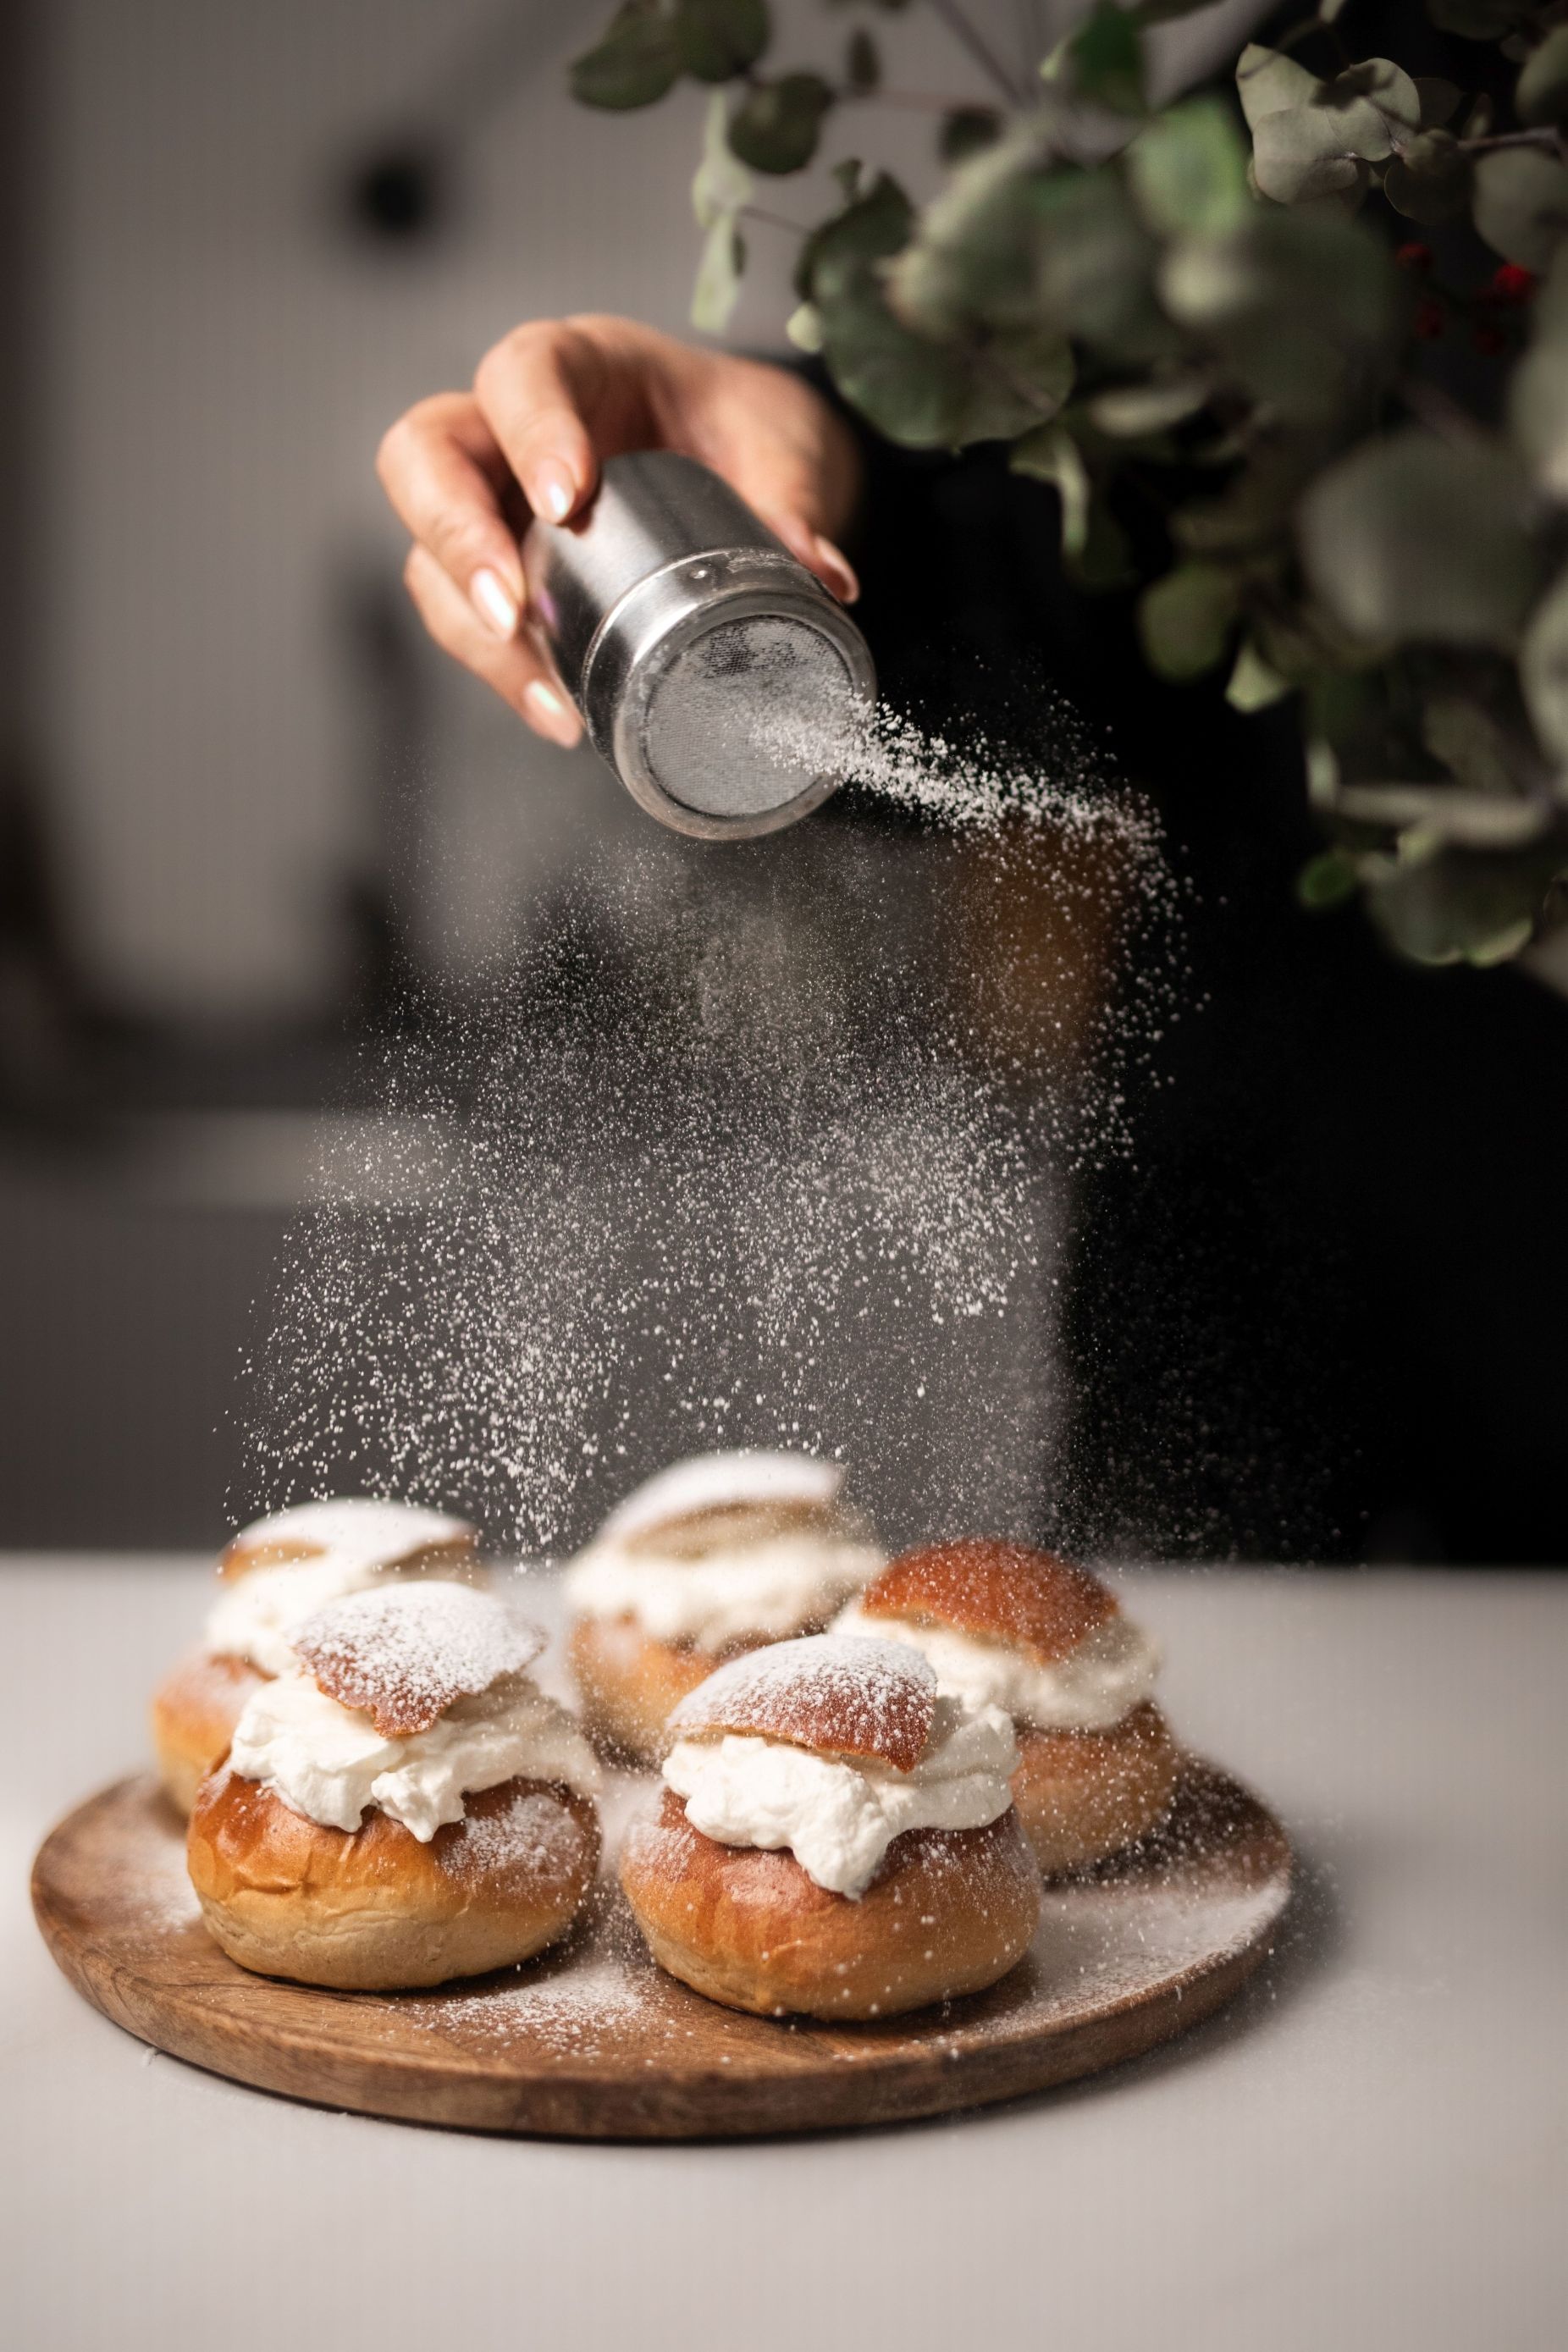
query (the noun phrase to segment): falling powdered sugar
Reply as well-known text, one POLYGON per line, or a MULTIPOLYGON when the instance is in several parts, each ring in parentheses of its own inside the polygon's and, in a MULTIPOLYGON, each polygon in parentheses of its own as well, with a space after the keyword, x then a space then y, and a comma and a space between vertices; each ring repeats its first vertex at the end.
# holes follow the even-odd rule
POLYGON ((503 1546, 557 1556, 581 1548, 615 1502, 668 1461, 711 1448, 783 1448, 850 1465, 852 1496, 893 1545, 946 1524, 1034 1525, 1064 1418, 1057 1337, 1070 1188, 1079 1171, 1127 1150, 1129 1090, 1147 1083, 1176 982, 1163 933, 1174 897, 1148 809, 1068 748, 1038 777, 987 750, 969 758, 881 714, 857 751, 856 787, 900 820, 809 823, 768 841, 714 849, 647 832, 599 848, 565 886, 522 911, 520 949, 375 1048, 374 1113, 340 1125, 319 1198, 300 1217, 246 1376, 247 1499, 367 1486, 465 1508, 503 1546))

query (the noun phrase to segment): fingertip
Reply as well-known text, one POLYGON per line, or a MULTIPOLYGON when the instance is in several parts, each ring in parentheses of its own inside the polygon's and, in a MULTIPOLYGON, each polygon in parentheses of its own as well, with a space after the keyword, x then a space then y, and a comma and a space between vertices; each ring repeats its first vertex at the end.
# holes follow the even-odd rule
POLYGON ((525 718, 537 732, 563 748, 574 748, 580 740, 583 730, 580 719, 571 705, 556 688, 542 680, 535 679, 527 686, 522 696, 525 718))
POLYGON ((847 604, 858 601, 861 593, 858 574, 840 550, 822 534, 814 534, 814 541, 816 562, 815 568, 829 590, 839 602, 847 604))

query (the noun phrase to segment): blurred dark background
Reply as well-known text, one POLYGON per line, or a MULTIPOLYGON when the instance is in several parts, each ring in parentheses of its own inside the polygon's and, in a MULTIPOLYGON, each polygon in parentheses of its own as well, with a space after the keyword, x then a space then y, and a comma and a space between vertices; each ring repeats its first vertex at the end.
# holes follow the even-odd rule
MULTIPOLYGON (((468 377, 479 351, 519 318, 566 309, 624 310, 681 329, 696 249, 687 199, 700 102, 614 121, 571 109, 561 75, 588 21, 555 0, 278 0, 266 10, 215 10, 197 0, 36 0, 0 15, 5 55, 4 651, 0 806, 0 1542, 19 1546, 211 1545, 245 1480, 235 1370, 332 1141, 375 1131, 385 1045, 446 1021, 497 965, 548 966, 565 907, 627 875, 700 904, 721 852, 661 840, 592 755, 544 748, 423 643, 400 594, 400 546, 370 471, 380 431, 413 398, 468 377)), ((1018 1347, 1041 1360, 1005 1508, 1065 1541, 1120 1555, 1554 1562, 1565 1552, 1560 1487, 1568 1259, 1561 1211, 1568 1008, 1545 974, 1415 971, 1390 962, 1356 913, 1302 914, 1291 882, 1312 846, 1288 718, 1238 721, 1205 688, 1156 689, 1137 667, 1123 607, 1076 598, 1056 572, 1051 500, 980 452, 958 463, 875 453, 862 543, 866 624, 890 695, 939 727, 975 718, 1027 752, 1052 686, 1068 692, 1099 746, 1156 799, 1186 899, 1179 938, 1145 936, 1143 952, 1173 958, 1187 1013, 1128 1090, 1132 1146, 1046 1190, 1040 1277, 985 1363, 966 1359, 952 1444, 978 1450, 1018 1347)), ((1061 945, 1048 844, 1002 876, 849 801, 726 873, 722 919, 739 943, 795 903, 849 941, 871 877, 893 935, 922 936, 935 891, 952 907, 952 1003, 994 980, 980 1019, 993 1050, 1052 1004, 1125 988, 1101 940, 1061 945)), ((783 238, 736 323, 754 348, 774 341, 790 250, 783 238)), ((975 95, 965 60, 911 18, 910 79, 975 95)), ((876 151, 920 187, 930 126, 888 111, 876 151)), ((908 1404, 896 1362, 878 1367, 889 1426, 908 1404)), ((819 13, 802 0, 800 48, 812 54, 819 13)))

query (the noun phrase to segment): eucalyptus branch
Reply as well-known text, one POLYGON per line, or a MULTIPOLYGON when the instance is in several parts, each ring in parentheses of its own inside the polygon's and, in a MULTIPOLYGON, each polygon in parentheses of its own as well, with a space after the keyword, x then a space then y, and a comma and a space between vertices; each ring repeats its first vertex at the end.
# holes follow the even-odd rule
POLYGON ((1023 104, 1027 95, 955 0, 930 0, 932 8, 956 39, 998 88, 1011 107, 1023 104))
POLYGON ((1510 149, 1539 149, 1562 157, 1568 152, 1561 130, 1555 126, 1542 126, 1473 139, 1461 139, 1455 142, 1460 154, 1474 154, 1510 149))
POLYGON ((805 225, 751 203, 738 206, 738 216, 780 229, 804 240, 811 232, 805 225))

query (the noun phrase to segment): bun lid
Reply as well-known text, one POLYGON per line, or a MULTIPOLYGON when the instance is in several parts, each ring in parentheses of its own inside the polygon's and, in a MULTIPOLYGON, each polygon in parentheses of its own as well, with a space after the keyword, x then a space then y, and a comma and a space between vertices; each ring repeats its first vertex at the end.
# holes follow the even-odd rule
POLYGON ((522 1673, 543 1648, 543 1635, 493 1596, 470 1586, 430 1580, 373 1587, 333 1602, 292 1630, 288 1638, 296 1654, 326 1696, 367 1715, 384 1738, 405 1737, 429 1729, 459 1697, 479 1695, 503 1677, 522 1673))
POLYGON ((1012 1643, 1042 1665, 1059 1662, 1119 1610, 1115 1597, 1095 1576, 1043 1550, 1021 1543, 994 1538, 958 1538, 916 1549, 897 1557, 858 1598, 860 1614, 929 1622, 1012 1643))
POLYGON ((720 1520, 773 1522, 780 1526, 830 1519, 836 1515, 845 1475, 844 1465, 809 1454, 762 1449, 745 1449, 704 1454, 678 1462, 645 1482, 609 1514, 596 1540, 637 1548, 652 1538, 700 1531, 708 1523, 720 1520))
POLYGON ((924 1656, 903 1644, 854 1636, 822 1634, 781 1642, 731 1659, 683 1698, 666 1720, 669 1739, 738 1734, 771 1738, 831 1756, 879 1761, 907 1772, 919 1762, 930 1740, 936 1704, 936 1679, 924 1656))
POLYGON ((234 1577, 258 1567, 289 1564, 334 1553, 370 1566, 399 1567, 439 1563, 449 1558, 454 1564, 470 1561, 479 1540, 473 1525, 460 1517, 404 1502, 374 1497, 342 1497, 297 1504, 257 1520, 237 1533, 219 1557, 219 1574, 234 1577))

